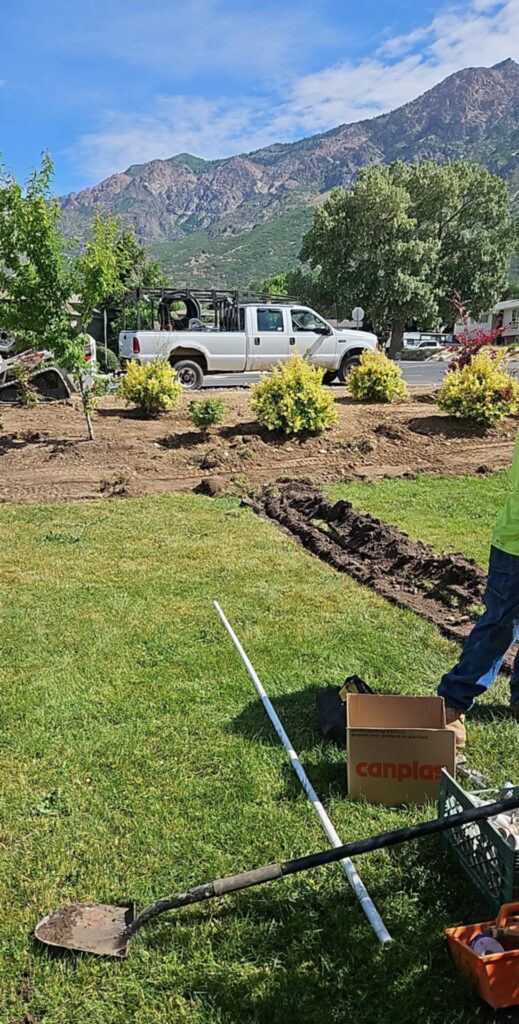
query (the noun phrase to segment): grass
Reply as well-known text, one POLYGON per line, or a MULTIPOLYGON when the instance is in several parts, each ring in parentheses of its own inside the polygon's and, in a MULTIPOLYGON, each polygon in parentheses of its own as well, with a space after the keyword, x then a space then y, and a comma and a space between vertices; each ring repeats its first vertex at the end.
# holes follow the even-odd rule
POLYGON ((425 540, 441 551, 457 551, 475 559, 486 567, 493 527, 506 496, 509 478, 507 473, 498 473, 490 476, 447 478, 428 476, 419 476, 411 480, 389 479, 378 482, 327 485, 324 490, 332 500, 347 499, 363 512, 368 512, 402 529, 414 539, 425 540))
MULTIPOLYGON (((485 920, 485 909, 434 839, 366 856, 357 864, 395 940, 389 951, 381 951, 338 868, 331 867, 159 919, 135 938, 128 962, 115 962, 68 955, 52 956, 35 945, 30 934, 40 915, 71 900, 137 901, 140 907, 157 896, 218 876, 321 848, 325 841, 240 664, 209 603, 218 596, 263 679, 340 834, 351 839, 432 816, 433 807, 396 812, 344 800, 345 755, 320 741, 314 711, 314 688, 356 672, 384 691, 431 693, 456 651, 431 625, 400 610, 314 560, 273 527, 231 501, 189 496, 45 507, 0 507, 1 548, 0 787, 0 1024, 19 1024, 27 1014, 44 1024, 237 1024, 243 1022, 394 1024, 445 1024, 466 1024, 486 1017, 451 965, 442 940, 442 928, 458 921, 485 920)), ((471 732, 470 757, 499 784, 516 768, 515 726, 506 719, 495 729, 492 707, 485 707, 471 732)))

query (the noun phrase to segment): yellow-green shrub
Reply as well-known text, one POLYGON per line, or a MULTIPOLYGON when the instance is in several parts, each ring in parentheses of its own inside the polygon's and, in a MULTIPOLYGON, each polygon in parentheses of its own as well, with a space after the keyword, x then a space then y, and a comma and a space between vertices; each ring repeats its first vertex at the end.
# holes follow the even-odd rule
POLYGON ((346 384, 352 396, 357 400, 369 402, 384 402, 389 403, 406 398, 408 393, 407 386, 403 378, 401 369, 383 353, 365 349, 361 356, 359 365, 352 367, 346 379, 346 384))
POLYGON ((438 397, 438 405, 443 411, 471 422, 486 425, 496 424, 515 410, 519 401, 519 385, 502 366, 502 358, 483 350, 472 357, 472 361, 461 368, 452 369, 445 376, 438 397))
POLYGON ((334 403, 333 395, 325 388, 322 382, 324 371, 309 364, 298 354, 294 354, 286 362, 277 364, 271 376, 262 378, 252 389, 251 405, 261 425, 272 430, 278 430, 287 435, 306 433, 319 433, 336 423, 338 418, 334 403))
POLYGON ((127 402, 136 406, 143 415, 152 418, 156 417, 161 413, 172 409, 177 406, 180 402, 183 391, 181 384, 177 381, 175 372, 166 360, 160 360, 141 365, 134 361, 130 362, 120 385, 119 394, 127 402))

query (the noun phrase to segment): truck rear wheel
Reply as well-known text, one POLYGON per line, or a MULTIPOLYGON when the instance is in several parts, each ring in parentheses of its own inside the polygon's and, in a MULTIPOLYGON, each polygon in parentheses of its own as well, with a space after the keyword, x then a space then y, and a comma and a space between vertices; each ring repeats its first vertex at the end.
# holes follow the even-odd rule
POLYGON ((332 384, 337 378, 337 371, 326 371, 323 376, 323 384, 328 386, 332 384))
POLYGON ((177 375, 179 382, 185 390, 193 390, 200 389, 202 385, 204 377, 204 373, 201 365, 194 359, 186 358, 173 361, 172 365, 177 375))
POLYGON ((360 361, 360 355, 354 355, 356 356, 349 357, 345 356, 341 363, 338 373, 338 377, 341 382, 345 383, 350 370, 355 366, 359 365, 360 361))

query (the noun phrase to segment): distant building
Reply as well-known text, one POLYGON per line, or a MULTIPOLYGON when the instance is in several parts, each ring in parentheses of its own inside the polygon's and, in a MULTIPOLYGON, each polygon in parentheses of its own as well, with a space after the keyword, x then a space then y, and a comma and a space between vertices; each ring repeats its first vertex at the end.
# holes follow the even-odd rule
POLYGON ((489 331, 501 326, 504 328, 503 335, 503 340, 509 343, 514 342, 519 342, 519 298, 500 301, 490 313, 479 321, 469 320, 467 324, 460 322, 456 323, 454 332, 455 336, 463 334, 467 328, 469 337, 474 335, 481 330, 489 331))

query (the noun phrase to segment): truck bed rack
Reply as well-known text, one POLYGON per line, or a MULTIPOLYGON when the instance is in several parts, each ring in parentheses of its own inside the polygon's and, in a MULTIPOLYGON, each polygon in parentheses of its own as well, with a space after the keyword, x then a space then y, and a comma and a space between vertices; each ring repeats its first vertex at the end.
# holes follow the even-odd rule
POLYGON ((284 304, 299 301, 293 297, 223 288, 207 289, 193 289, 185 287, 173 287, 149 288, 139 286, 126 293, 122 301, 123 330, 126 329, 126 314, 130 308, 136 315, 136 330, 141 328, 141 302, 149 303, 151 307, 151 321, 158 320, 161 329, 166 329, 174 322, 177 329, 186 329, 191 320, 202 320, 207 324, 210 319, 217 330, 239 330, 239 308, 249 303, 284 304), (185 312, 175 317, 175 311, 171 308, 177 301, 185 304, 185 312))

